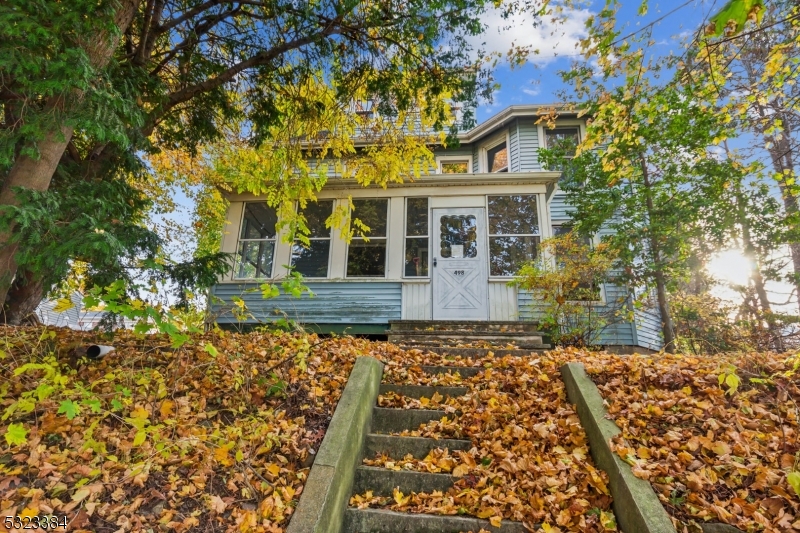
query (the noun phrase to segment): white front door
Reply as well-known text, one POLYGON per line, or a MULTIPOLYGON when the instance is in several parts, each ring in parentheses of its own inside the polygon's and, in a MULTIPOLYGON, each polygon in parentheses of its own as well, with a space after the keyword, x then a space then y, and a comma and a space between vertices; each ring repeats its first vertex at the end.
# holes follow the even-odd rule
POLYGON ((433 320, 488 320, 488 288, 485 217, 483 208, 442 208, 432 210, 433 241, 432 248, 433 320))

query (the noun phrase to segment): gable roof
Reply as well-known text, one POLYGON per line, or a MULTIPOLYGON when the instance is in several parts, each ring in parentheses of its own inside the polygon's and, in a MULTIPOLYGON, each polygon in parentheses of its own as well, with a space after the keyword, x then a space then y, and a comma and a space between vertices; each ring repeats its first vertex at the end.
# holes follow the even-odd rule
POLYGON ((564 104, 526 104, 522 105, 513 105, 506 108, 470 130, 457 135, 460 141, 470 143, 485 137, 514 119, 520 117, 542 116, 550 112, 555 111, 561 116, 577 116, 578 110, 567 109, 564 104))

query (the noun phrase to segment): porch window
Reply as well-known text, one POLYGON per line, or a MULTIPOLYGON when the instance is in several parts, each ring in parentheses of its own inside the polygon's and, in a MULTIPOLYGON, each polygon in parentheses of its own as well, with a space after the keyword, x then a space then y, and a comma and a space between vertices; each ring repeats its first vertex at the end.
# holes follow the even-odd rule
POLYGON ((275 248, 277 216, 275 210, 264 203, 249 202, 244 204, 244 210, 239 241, 237 249, 234 272, 236 278, 268 278, 272 276, 274 252, 275 248))
POLYGON ((291 263, 295 270, 306 277, 314 277, 323 278, 328 276, 329 261, 331 245, 331 228, 326 227, 326 220, 330 217, 333 207, 333 200, 321 200, 315 203, 310 203, 302 211, 309 232, 308 236, 309 244, 307 245, 296 239, 293 245, 291 263))
POLYGON ((426 277, 430 274, 428 268, 429 262, 429 198, 407 198, 406 203, 405 260, 404 277, 426 277))
POLYGON ((540 229, 538 215, 536 195, 510 195, 508 196, 488 196, 490 275, 503 277, 512 276, 517 272, 524 262, 536 259, 540 237, 540 229))
MULTIPOLYGON (((354 208, 351 215, 353 222, 358 221, 369 229, 364 236, 353 237, 348 247, 346 277, 385 277, 387 249, 387 225, 388 199, 358 199, 353 201, 354 208)), ((355 224, 351 223, 358 234, 359 230, 355 224)))

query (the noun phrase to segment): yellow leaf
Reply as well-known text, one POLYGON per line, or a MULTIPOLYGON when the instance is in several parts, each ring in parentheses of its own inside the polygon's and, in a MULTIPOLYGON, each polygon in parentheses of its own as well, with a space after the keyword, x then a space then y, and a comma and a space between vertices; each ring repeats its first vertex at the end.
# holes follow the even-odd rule
POLYGON ((406 496, 396 488, 395 488, 393 492, 393 496, 396 503, 401 506, 405 505, 409 502, 410 498, 410 496, 406 496))
POLYGON ((148 411, 144 408, 140 406, 139 406, 131 412, 131 417, 145 420, 148 419, 149 415, 148 411))
POLYGON ((502 526, 501 525, 502 520, 500 516, 494 516, 489 519, 489 520, 492 525, 493 526, 498 528, 502 526))
POLYGON ((57 299, 56 304, 52 310, 57 313, 61 313, 71 309, 75 307, 73 303, 70 298, 61 298, 57 299))
POLYGON ((163 401, 159 409, 160 413, 162 419, 166 419, 170 417, 174 410, 175 404, 172 400, 167 399, 163 401))
POLYGON ((80 489, 73 495, 72 500, 74 502, 78 502, 82 501, 91 495, 91 491, 87 489, 80 489))
POLYGON ((144 443, 146 439, 146 433, 144 430, 140 430, 136 432, 133 442, 133 446, 137 447, 144 443))
POLYGON ((468 466, 464 464, 460 464, 453 469, 452 474, 453 476, 458 477, 462 477, 468 474, 469 472, 469 468, 468 466))

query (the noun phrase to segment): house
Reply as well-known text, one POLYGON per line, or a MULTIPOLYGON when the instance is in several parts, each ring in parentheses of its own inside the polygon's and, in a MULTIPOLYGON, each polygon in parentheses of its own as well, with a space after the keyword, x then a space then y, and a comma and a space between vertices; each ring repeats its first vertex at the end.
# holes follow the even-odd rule
MULTIPOLYGON (((379 188, 361 188, 346 180, 330 180, 318 195, 319 201, 304 211, 311 234, 308 248, 283 242, 275 231, 276 213, 252 194, 231 195, 227 218, 230 230, 224 235, 222 249, 237 256, 233 270, 212 289, 217 323, 231 325, 242 322, 229 312, 235 296, 245 301, 252 317, 244 322, 256 323, 286 316, 322 331, 370 334, 383 334, 392 320, 452 320, 507 321, 532 320, 536 310, 533 296, 508 284, 521 263, 536 256, 538 242, 562 231, 569 220, 568 210, 557 184, 560 173, 543 169, 538 161, 537 150, 563 138, 580 139, 586 129, 583 119, 561 113, 554 129, 536 123, 543 112, 553 106, 513 105, 472 129, 461 134, 458 148, 436 148, 436 169, 416 181, 379 188), (265 301, 255 288, 266 279, 282 278, 290 264, 305 277, 314 297, 295 298, 285 295, 265 301), (348 195, 352 196, 357 217, 371 228, 369 240, 356 237, 349 242, 323 224, 335 207, 347 202, 348 195)), ((603 344, 654 349, 661 348, 659 317, 644 311, 636 311, 635 320, 608 326, 602 339, 603 344)), ((600 293, 605 302, 626 299, 628 288, 607 285, 600 293)))

